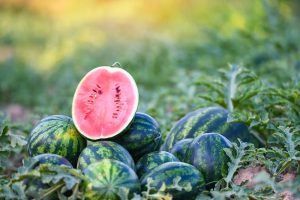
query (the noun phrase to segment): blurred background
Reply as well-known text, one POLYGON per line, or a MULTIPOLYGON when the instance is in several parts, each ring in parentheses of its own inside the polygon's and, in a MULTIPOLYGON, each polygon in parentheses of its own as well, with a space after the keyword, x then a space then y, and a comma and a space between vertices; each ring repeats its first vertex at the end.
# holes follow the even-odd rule
POLYGON ((227 68, 229 63, 240 64, 252 70, 271 84, 282 84, 298 74, 300 70, 300 4, 299 0, 187 0, 92 0, 88 1, 70 0, 53 0, 49 1, 31 0, 0 0, 0 108, 16 121, 25 121, 35 116, 39 117, 54 114, 63 114, 70 115, 72 99, 76 86, 85 73, 97 66, 108 65, 118 62, 135 77, 141 95, 139 110, 150 112, 164 123, 164 115, 172 115, 172 112, 185 112, 194 106, 183 100, 185 96, 193 99, 194 92, 189 89, 194 77, 215 75, 219 69, 227 68))

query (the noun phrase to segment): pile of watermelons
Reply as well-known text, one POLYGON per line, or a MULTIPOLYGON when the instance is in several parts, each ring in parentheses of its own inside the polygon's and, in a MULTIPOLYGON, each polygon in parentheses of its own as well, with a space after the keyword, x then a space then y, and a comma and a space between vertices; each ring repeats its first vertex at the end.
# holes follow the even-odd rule
MULTIPOLYGON (((74 95, 72 107, 72 118, 64 115, 52 115, 41 120, 32 130, 28 139, 28 154, 37 161, 33 169, 42 164, 60 165, 81 170, 85 178, 83 194, 86 199, 113 199, 132 198, 146 190, 153 194, 159 191, 163 191, 168 194, 174 199, 192 199, 204 189, 209 189, 227 173, 227 165, 228 159, 223 148, 230 148, 232 140, 236 142, 238 138, 244 141, 254 143, 257 147, 262 144, 249 131, 245 124, 238 122, 227 123, 228 111, 219 107, 213 107, 203 108, 189 113, 177 122, 168 134, 163 144, 159 123, 152 117, 144 113, 137 112, 138 100, 138 90, 135 82, 129 73, 122 69, 114 67, 98 67, 88 73, 79 84, 74 95), (125 192, 126 196, 119 196, 125 192)), ((42 183, 37 180, 25 183, 33 187, 48 187, 42 183)))

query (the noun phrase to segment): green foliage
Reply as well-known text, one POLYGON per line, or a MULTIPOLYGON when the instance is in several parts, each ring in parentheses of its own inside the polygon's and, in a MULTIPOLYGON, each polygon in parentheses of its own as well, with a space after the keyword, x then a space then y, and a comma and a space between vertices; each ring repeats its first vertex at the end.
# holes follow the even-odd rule
POLYGON ((300 162, 300 147, 299 149, 300 143, 300 129, 296 127, 295 128, 289 127, 280 126, 278 127, 272 127, 274 133, 270 139, 269 143, 271 147, 267 153, 267 160, 265 161, 265 165, 269 170, 274 177, 276 177, 281 174, 285 171, 290 170, 295 170, 299 172, 300 162))
POLYGON ((228 164, 228 171, 227 175, 224 179, 224 180, 226 184, 226 188, 228 188, 230 183, 232 183, 232 180, 235 173, 240 167, 242 167, 241 162, 242 164, 242 160, 246 153, 246 148, 249 147, 249 144, 242 142, 239 140, 239 145, 238 147, 236 143, 233 143, 233 148, 231 149, 224 149, 225 152, 228 157, 229 157, 230 161, 228 164), (235 157, 234 155, 235 153, 235 157))
POLYGON ((16 155, 21 154, 25 145, 27 144, 26 137, 23 132, 28 133, 25 129, 15 124, 13 124, 9 123, 5 117, 5 115, 0 113, 0 172, 1 174, 7 169, 14 171, 16 166, 14 165, 17 163, 13 163, 12 158, 16 155))
POLYGON ((216 81, 209 82, 208 80, 202 77, 198 79, 201 79, 195 83, 199 85, 200 89, 206 91, 198 96, 212 103, 216 103, 232 112, 236 107, 241 108, 248 104, 248 100, 255 96, 260 92, 261 84, 257 76, 252 72, 244 68, 242 68, 237 65, 230 65, 229 71, 223 70, 219 72, 221 72, 220 77, 222 77, 221 80, 216 80, 211 77, 208 79, 216 81))
POLYGON ((254 146, 243 142, 239 141, 239 144, 234 143, 232 148, 224 150, 231 160, 228 164, 228 172, 227 176, 216 184, 215 188, 211 190, 208 194, 205 192, 199 194, 198 199, 218 199, 222 200, 229 199, 278 199, 282 198, 283 192, 289 192, 293 197, 297 197, 300 195, 298 181, 299 183, 299 175, 295 179, 291 179, 284 182, 277 179, 275 174, 269 174, 270 170, 268 167, 270 167, 270 163, 272 163, 274 167, 277 163, 277 159, 269 160, 267 156, 273 149, 255 149, 254 146), (258 165, 262 165, 267 167, 268 171, 262 171, 257 174, 253 174, 253 180, 247 179, 242 184, 238 185, 233 181, 233 178, 240 169, 258 165), (255 181, 255 186, 253 187, 247 186, 248 181, 255 181), (258 160, 257 154, 260 155, 258 160), (256 161, 255 163, 254 158, 256 161))
POLYGON ((159 190, 154 193, 151 190, 154 188, 150 185, 155 181, 150 178, 147 180, 147 184, 146 186, 147 190, 142 192, 142 194, 140 195, 134 195, 136 196, 132 199, 135 200, 171 200, 172 198, 172 196, 165 191, 170 190, 172 190, 170 189, 181 191, 191 191, 192 187, 190 183, 183 185, 180 184, 181 177, 175 177, 173 180, 173 184, 169 184, 167 185, 163 183, 159 190))
POLYGON ((46 164, 42 164, 33 170, 32 166, 37 162, 33 159, 28 159, 24 161, 24 165, 18 169, 18 172, 14 174, 12 178, 6 183, 1 185, 0 194, 0 198, 13 199, 27 199, 31 198, 44 199, 50 198, 48 197, 57 195, 60 199, 67 199, 66 193, 72 193, 68 197, 68 199, 83 199, 82 194, 79 187, 82 182, 85 178, 80 171, 63 165, 61 166, 55 166, 46 164), (40 186, 42 185, 47 187, 40 186))

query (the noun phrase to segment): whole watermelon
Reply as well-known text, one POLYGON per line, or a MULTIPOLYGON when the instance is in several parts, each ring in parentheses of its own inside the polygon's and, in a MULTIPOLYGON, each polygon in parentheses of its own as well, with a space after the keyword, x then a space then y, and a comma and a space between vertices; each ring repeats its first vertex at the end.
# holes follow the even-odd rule
POLYGON ((78 157, 81 152, 86 146, 87 142, 80 134, 74 126, 72 118, 62 115, 53 115, 47 117, 43 119, 34 127, 29 136, 28 141, 28 152, 30 156, 35 156, 40 154, 49 153, 56 154, 62 156, 68 160, 75 167, 77 162, 78 157))
POLYGON ((230 161, 223 148, 229 148, 232 146, 230 141, 222 135, 215 133, 207 133, 202 135, 201 135, 194 139, 188 150, 187 155, 188 162, 194 166, 203 173, 206 182, 209 186, 221 179, 227 172, 228 168, 227 163, 230 161))
POLYGON ((170 151, 174 145, 176 143, 180 140, 187 138, 195 138, 200 135, 204 133, 218 133, 223 135, 231 141, 237 141, 238 138, 245 142, 249 142, 253 143, 257 146, 261 145, 259 141, 249 132, 248 127, 244 123, 238 122, 234 122, 228 123, 227 120, 229 112, 226 109, 218 107, 209 107, 201 109, 189 113, 177 122, 173 127, 167 136, 164 144, 162 145, 161 150, 170 151))
POLYGON ((78 160, 77 168, 82 169, 86 168, 89 164, 99 161, 102 159, 114 159, 122 162, 130 167, 134 170, 135 170, 135 165, 133 160, 131 156, 127 150, 120 145, 114 142, 110 141, 99 141, 95 142, 90 142, 87 146, 81 153, 78 160))
POLYGON ((160 127, 157 121, 149 115, 138 111, 135 115, 133 120, 129 127, 125 132, 117 136, 112 140, 118 143, 125 147, 136 161, 142 156, 148 153, 158 150, 161 144, 162 139, 161 138, 161 132, 160 127))
POLYGON ((149 184, 151 188, 151 192, 156 193, 160 190, 164 183, 164 189, 165 187, 164 193, 172 195, 173 199, 194 199, 198 193, 202 191, 205 186, 205 182, 202 173, 198 171, 195 167, 189 164, 181 162, 167 162, 153 169, 142 178, 141 182, 143 190, 147 190, 146 185, 149 184))
POLYGON ((139 177, 141 177, 146 174, 154 168, 164 163, 168 162, 172 162, 179 161, 174 155, 168 152, 164 151, 159 151, 161 152, 153 152, 145 155, 141 158, 138 161, 136 165, 136 171, 139 177))
POLYGON ((106 159, 101 159, 103 160, 90 164, 83 172, 86 178, 84 189, 84 195, 86 199, 91 200, 102 200, 106 199, 113 200, 126 199, 130 199, 133 197, 134 193, 139 194, 140 192, 140 183, 137 176, 133 170, 128 166, 121 162, 116 160, 106 159))
MULTIPOLYGON (((34 157, 33 158, 36 162, 31 166, 31 170, 35 169, 40 166, 39 165, 43 164, 47 164, 61 166, 63 165, 72 168, 72 164, 67 160, 63 157, 55 154, 41 154, 34 157)), ((39 179, 35 178, 27 178, 23 180, 23 183, 26 188, 26 196, 31 199, 35 199, 38 198, 40 194, 39 195, 40 190, 45 190, 50 188, 51 186, 50 184, 44 183, 39 179)), ((46 199, 45 200, 57 199, 59 198, 56 193, 54 193, 44 198, 46 199)), ((64 194, 66 195, 72 192, 73 191, 68 191, 64 194)))
POLYGON ((192 138, 187 138, 189 139, 184 139, 179 141, 175 144, 171 150, 171 153, 177 157, 180 161, 184 162, 186 161, 186 157, 187 151, 189 148, 193 140, 192 138))

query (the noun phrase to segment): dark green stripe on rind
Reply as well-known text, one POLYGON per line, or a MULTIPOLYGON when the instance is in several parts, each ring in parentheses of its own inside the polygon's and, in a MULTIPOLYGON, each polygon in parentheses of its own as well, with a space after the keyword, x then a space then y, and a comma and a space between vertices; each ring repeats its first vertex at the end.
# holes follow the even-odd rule
POLYGON ((34 141, 34 142, 38 142, 40 140, 37 140, 37 137, 40 137, 43 133, 47 133, 50 132, 50 133, 54 130, 52 129, 56 130, 57 129, 57 125, 53 124, 55 125, 49 126, 51 125, 47 126, 46 125, 46 130, 44 126, 47 124, 43 124, 43 126, 39 126, 35 127, 32 131, 32 134, 30 135, 29 142, 34 141))
MULTIPOLYGON (((180 134, 173 135, 176 137, 172 138, 178 140, 184 139, 183 135, 188 135, 193 127, 198 121, 203 122, 203 116, 205 120, 206 118, 205 116, 215 110, 215 109, 213 106, 212 108, 202 109, 197 110, 193 112, 189 113, 180 120, 178 124, 180 125, 174 127, 174 132, 182 133, 180 134)), ((172 132, 173 128, 171 131, 172 132)))
POLYGON ((136 161, 145 154, 158 150, 161 143, 161 131, 158 123, 155 119, 148 115, 144 113, 137 112, 129 128, 123 133, 112 139, 114 141, 120 144, 126 148, 130 153, 134 159, 136 161))
MULTIPOLYGON (((192 126, 191 127, 187 134, 187 138, 192 138, 208 131, 209 126, 210 124, 214 124, 214 126, 210 126, 213 130, 217 126, 219 126, 219 124, 215 124, 214 122, 219 119, 224 117, 228 113, 223 109, 215 108, 213 109, 208 109, 210 110, 206 112, 205 115, 198 115, 197 112, 194 118, 195 123, 191 123, 192 126)), ((186 137, 181 136, 181 140, 182 139, 186 137)), ((190 127, 184 127, 184 129, 188 128, 190 127)), ((189 121, 186 122, 189 123, 189 121)), ((184 134, 179 134, 182 135, 184 134)))
POLYGON ((49 136, 53 137, 52 134, 58 130, 58 129, 63 128, 64 125, 62 124, 58 124, 58 123, 56 124, 52 124, 54 125, 47 126, 47 124, 43 124, 42 126, 39 126, 33 129, 29 137, 29 144, 32 146, 34 146, 40 143, 44 143, 48 138, 49 136))
POLYGON ((80 134, 76 129, 71 118, 66 116, 60 115, 56 115, 54 116, 50 116, 43 119, 36 125, 31 132, 28 139, 28 149, 29 155, 34 156, 40 154, 47 153, 51 153, 60 155, 68 159, 75 167, 79 155, 82 150, 86 145, 86 141, 80 134))
POLYGON ((205 124, 205 130, 201 131, 201 133, 196 135, 196 137, 204 133, 209 133, 216 132, 219 127, 222 126, 227 123, 227 121, 228 113, 226 112, 222 112, 224 113, 217 113, 213 116, 211 118, 208 123, 205 124))
POLYGON ((141 182, 143 190, 146 190, 147 180, 148 182, 151 178, 153 181, 149 183, 153 193, 158 192, 164 182, 167 190, 163 191, 172 195, 173 199, 194 199, 197 194, 201 192, 204 188, 205 184, 203 175, 193 166, 189 164, 181 162, 169 162, 161 165, 155 168, 142 178, 141 182), (184 187, 184 189, 180 191, 180 190, 173 189, 174 184, 173 184, 176 179, 180 179, 179 181, 179 185, 184 187))
POLYGON ((84 191, 85 190, 84 194, 86 199, 100 200, 105 199, 109 199, 113 200, 118 199, 130 199, 133 197, 134 193, 139 194, 140 192, 140 184, 137 176, 133 170, 128 166, 121 162, 116 160, 107 159, 103 159, 95 163, 89 165, 83 172, 87 180, 85 183, 84 191))
POLYGON ((231 143, 228 139, 223 136, 219 134, 213 133, 206 133, 194 139, 187 153, 187 157, 189 158, 188 162, 194 166, 200 171, 202 172, 204 176, 207 183, 215 182, 219 180, 226 174, 227 170, 227 166, 228 158, 224 151, 224 148, 231 148, 231 143))
POLYGON ((61 128, 63 126, 61 125, 58 127, 52 127, 51 129, 47 129, 46 132, 41 131, 41 129, 40 128, 38 133, 37 133, 33 131, 31 135, 30 135, 32 139, 29 140, 29 153, 31 156, 44 153, 48 153, 47 149, 51 144, 55 144, 56 145, 55 143, 51 143, 51 139, 52 140, 56 138, 53 138, 55 132, 61 128), (50 137, 50 141, 49 143, 49 139, 50 137))
POLYGON ((97 142, 89 143, 87 147, 82 151, 79 157, 77 166, 79 169, 83 169, 92 163, 98 161, 102 159, 113 159, 118 160, 124 163, 130 167, 135 170, 135 165, 133 160, 131 156, 127 150, 120 145, 114 142, 110 141, 99 141, 97 142))
POLYGON ((136 165, 136 171, 139 177, 141 177, 146 174, 153 169, 158 166, 164 163, 168 162, 172 162, 179 161, 174 155, 168 152, 164 151, 159 151, 161 152, 153 152, 145 155, 141 158, 138 161, 136 165))

